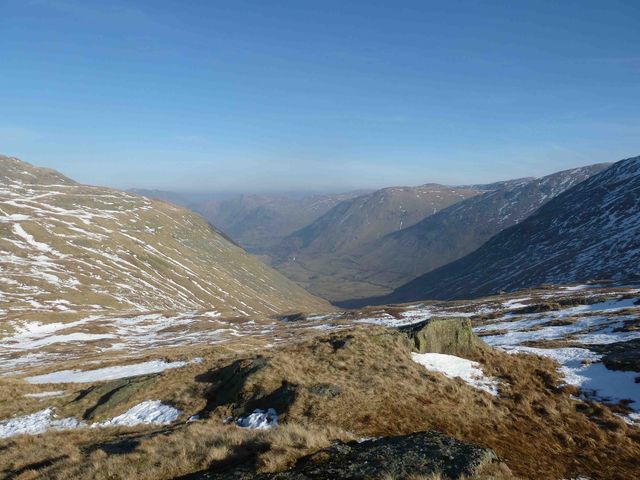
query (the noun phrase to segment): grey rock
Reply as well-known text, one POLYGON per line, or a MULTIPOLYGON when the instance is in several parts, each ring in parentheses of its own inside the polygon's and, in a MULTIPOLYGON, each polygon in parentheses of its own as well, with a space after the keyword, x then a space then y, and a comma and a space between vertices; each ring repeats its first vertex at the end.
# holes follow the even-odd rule
POLYGON ((390 475, 396 478, 405 478, 415 475, 427 475, 438 472, 449 478, 454 479, 475 474, 481 468, 500 461, 492 450, 461 442, 435 431, 426 431, 403 436, 387 437, 361 442, 337 443, 333 446, 300 459, 293 468, 285 472, 256 474, 246 464, 218 472, 215 465, 209 471, 196 473, 183 477, 183 480, 243 480, 247 479, 270 480, 326 480, 330 479, 363 480, 380 478, 385 475, 390 475))
POLYGON ((439 353, 465 356, 478 351, 478 350, 486 347, 483 341, 473 333, 471 323, 468 318, 433 318, 422 322, 406 326, 400 327, 399 330, 408 335, 413 344, 415 350, 420 353, 439 353))
POLYGON ((631 341, 600 345, 590 345, 591 349, 599 353, 604 354, 602 361, 609 370, 630 371, 640 372, 640 339, 631 340, 631 341))
POLYGON ((308 391, 311 393, 322 396, 332 398, 337 396, 342 393, 342 388, 336 385, 325 383, 320 383, 308 387, 308 391))
POLYGON ((84 404, 90 404, 85 409, 83 416, 84 420, 92 420, 105 414, 119 405, 127 402, 136 393, 152 384, 157 375, 146 375, 142 376, 116 380, 92 387, 80 394, 74 401, 84 404))

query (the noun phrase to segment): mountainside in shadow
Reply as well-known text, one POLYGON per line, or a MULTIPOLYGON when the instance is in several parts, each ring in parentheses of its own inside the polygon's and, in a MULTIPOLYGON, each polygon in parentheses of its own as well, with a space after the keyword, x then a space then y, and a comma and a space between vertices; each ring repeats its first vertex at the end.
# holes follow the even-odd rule
POLYGON ((334 301, 358 295, 363 296, 384 292, 380 286, 358 278, 361 272, 353 258, 362 255, 364 246, 390 233, 412 225, 444 208, 480 193, 479 189, 457 188, 434 184, 429 184, 416 187, 397 187, 387 188, 341 202, 314 222, 287 237, 278 245, 269 251, 275 267, 314 293, 334 301))
POLYGON ((504 290, 508 291, 548 283, 564 283, 600 279, 624 280, 637 278, 640 274, 640 156, 621 161, 568 190, 543 206, 534 214, 519 224, 505 230, 492 238, 480 248, 464 258, 439 268, 400 287, 390 295, 377 300, 381 302, 402 302, 419 299, 447 299, 475 297, 504 290))
POLYGON ((608 167, 611 164, 598 164, 559 172, 537 179, 529 178, 491 184, 484 187, 490 192, 472 197, 440 211, 410 227, 394 232, 367 245, 362 255, 353 259, 361 268, 363 277, 372 282, 394 288, 432 270, 465 256, 479 247, 495 234, 524 220, 542 205, 566 190, 608 167))
POLYGON ((199 215, 170 204, 112 189, 78 184, 51 170, 36 168, 15 158, 0 157, 0 312, 10 315, 19 312, 94 310, 138 311, 161 310, 214 310, 223 315, 273 314, 287 311, 327 309, 327 303, 311 295, 219 234, 199 215))

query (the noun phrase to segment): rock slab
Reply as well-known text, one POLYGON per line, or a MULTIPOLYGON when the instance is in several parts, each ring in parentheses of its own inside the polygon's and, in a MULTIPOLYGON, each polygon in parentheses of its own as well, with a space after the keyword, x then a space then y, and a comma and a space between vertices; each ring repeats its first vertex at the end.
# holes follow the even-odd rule
POLYGON ((489 449, 458 441, 436 431, 425 431, 402 436, 386 437, 359 442, 337 443, 333 446, 300 459, 293 468, 285 472, 257 474, 245 465, 223 471, 216 471, 215 465, 209 471, 196 473, 181 478, 192 480, 243 480, 247 479, 270 480, 322 480, 335 479, 356 480, 375 479, 388 475, 392 478, 404 478, 417 475, 427 475, 438 472, 451 479, 474 475, 478 470, 498 461, 494 452, 489 449))

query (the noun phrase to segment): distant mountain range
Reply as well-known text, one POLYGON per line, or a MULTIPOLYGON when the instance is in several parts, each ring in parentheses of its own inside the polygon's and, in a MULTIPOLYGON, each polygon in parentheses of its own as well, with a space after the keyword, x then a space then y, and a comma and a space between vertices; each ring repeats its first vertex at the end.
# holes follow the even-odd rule
POLYGON ((405 283, 467 255, 500 232, 521 222, 554 197, 607 168, 611 164, 598 164, 563 171, 539 178, 528 177, 492 183, 453 187, 431 184, 414 187, 392 187, 370 192, 301 196, 279 195, 237 195, 229 198, 209 199, 160 191, 136 190, 147 196, 185 206, 202 215, 218 230, 314 294, 344 306, 361 305, 363 299, 387 295, 405 283))
POLYGON ((52 170, 38 168, 14 158, 0 156, 0 312, 9 316, 29 311, 35 316, 40 312, 90 310, 101 311, 214 310, 225 316, 271 315, 291 311, 316 311, 330 308, 326 302, 311 295, 219 234, 201 216, 171 204, 108 188, 81 185, 52 170))
POLYGON ((169 191, 141 189, 131 189, 130 192, 143 195, 149 198, 165 201, 188 208, 198 213, 244 248, 253 253, 264 253, 278 244, 288 235, 308 225, 341 202, 366 193, 366 191, 359 191, 331 194, 228 194, 224 195, 184 194, 169 191))
POLYGON ((379 239, 390 233, 410 226, 448 206, 482 193, 481 189, 457 188, 434 184, 428 184, 416 187, 398 187, 386 188, 341 202, 312 223, 288 236, 278 245, 269 251, 274 266, 312 292, 325 298, 337 300, 387 291, 386 287, 381 290, 378 285, 359 278, 363 273, 358 264, 353 262, 354 257, 361 256, 366 245, 379 239))
POLYGON ((412 226, 392 233, 366 245, 361 254, 352 260, 360 266, 361 275, 372 283, 394 288, 434 269, 458 259, 475 250, 497 233, 524 220, 542 205, 566 190, 607 168, 610 164, 599 164, 559 172, 540 178, 528 178, 474 187, 488 189, 487 193, 469 198, 424 219, 412 226))
POLYGON ((271 194, 253 195, 241 195, 233 198, 197 203, 191 207, 249 251, 256 253, 263 253, 274 247, 288 235, 311 223, 335 206, 358 195, 363 192, 346 192, 348 193, 299 196, 275 195, 271 194))
POLYGON ((563 283, 601 279, 630 280, 640 278, 640 156, 621 161, 567 190, 545 204, 532 215, 521 222, 499 233, 471 254, 419 277, 395 290, 391 295, 364 302, 404 302, 423 299, 451 299, 475 297, 492 293, 536 286, 547 283, 563 283))

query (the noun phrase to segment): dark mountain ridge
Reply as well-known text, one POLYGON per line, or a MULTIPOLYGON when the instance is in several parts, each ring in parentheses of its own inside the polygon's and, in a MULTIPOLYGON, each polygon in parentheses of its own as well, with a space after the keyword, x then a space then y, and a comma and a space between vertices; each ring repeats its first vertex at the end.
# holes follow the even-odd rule
POLYGON ((640 157, 634 157, 619 162, 566 191, 544 205, 533 215, 522 222, 499 233, 473 253, 424 275, 398 288, 391 295, 374 300, 378 302, 402 302, 420 299, 460 299, 536 286, 541 284, 580 282, 595 279, 631 280, 640 277, 640 157))
POLYGON ((354 259, 361 267, 368 280, 394 288, 434 269, 456 260, 472 252, 496 234, 505 229, 522 221, 551 199, 606 168, 611 164, 596 164, 563 171, 535 179, 526 178, 492 184, 489 192, 469 198, 442 210, 409 227, 389 234, 367 245, 362 256, 354 259))

